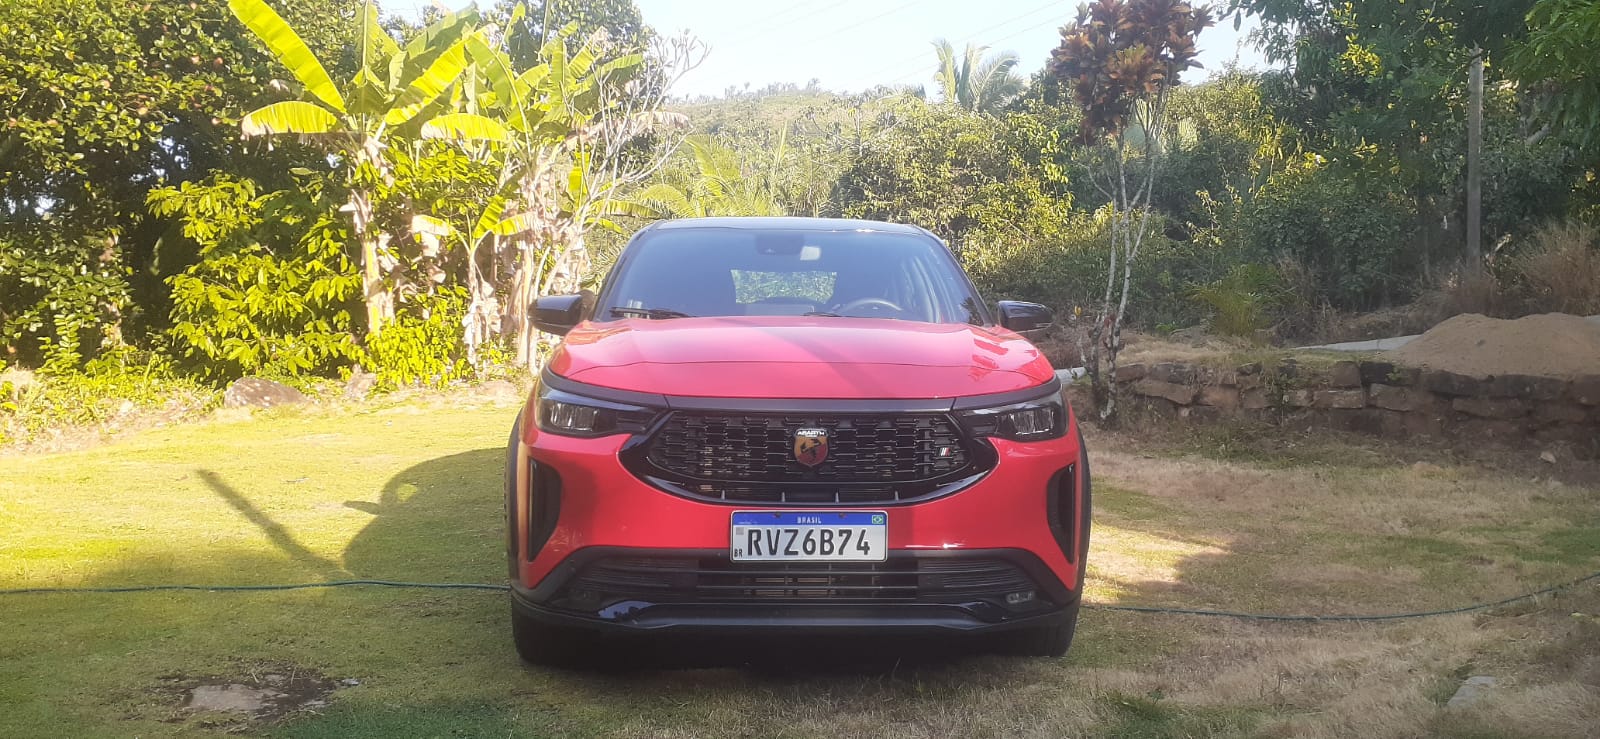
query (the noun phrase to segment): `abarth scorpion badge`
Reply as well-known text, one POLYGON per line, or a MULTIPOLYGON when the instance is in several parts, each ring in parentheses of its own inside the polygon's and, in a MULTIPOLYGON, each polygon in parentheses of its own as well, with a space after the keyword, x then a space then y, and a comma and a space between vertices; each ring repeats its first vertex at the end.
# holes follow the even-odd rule
POLYGON ((824 462, 828 456, 829 444, 828 429, 818 428, 800 428, 795 431, 793 451, 796 461, 807 467, 814 467, 824 462))

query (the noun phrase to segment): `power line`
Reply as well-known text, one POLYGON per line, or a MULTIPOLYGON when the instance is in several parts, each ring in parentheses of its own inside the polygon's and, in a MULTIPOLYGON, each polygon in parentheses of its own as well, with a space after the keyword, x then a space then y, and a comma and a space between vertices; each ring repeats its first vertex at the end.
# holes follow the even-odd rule
POLYGON ((896 13, 918 4, 922 0, 911 0, 901 5, 895 6, 879 14, 835 29, 808 40, 802 45, 809 45, 826 39, 830 39, 844 34, 854 29, 896 13))
MULTIPOLYGON (((1035 7, 1023 13, 991 25, 972 33, 961 39, 959 43, 963 44, 978 41, 983 34, 1012 24, 1064 4, 1061 0, 1052 0, 1043 5, 1035 7)), ((927 62, 926 53, 912 57, 907 57, 890 65, 883 67, 867 76, 870 79, 905 68, 910 64, 915 63, 919 69, 893 78, 891 82, 898 81, 914 74, 927 62)), ((1018 34, 1012 35, 984 45, 990 46, 1018 34)), ((1038 28, 1036 24, 1023 29, 1024 32, 1038 28)))
POLYGON ((731 35, 743 36, 754 30, 765 27, 765 31, 775 30, 783 24, 791 22, 810 14, 820 14, 844 4, 853 0, 838 0, 820 8, 813 10, 808 7, 820 0, 811 1, 791 6, 777 13, 758 18, 753 22, 748 22, 731 31, 731 35))

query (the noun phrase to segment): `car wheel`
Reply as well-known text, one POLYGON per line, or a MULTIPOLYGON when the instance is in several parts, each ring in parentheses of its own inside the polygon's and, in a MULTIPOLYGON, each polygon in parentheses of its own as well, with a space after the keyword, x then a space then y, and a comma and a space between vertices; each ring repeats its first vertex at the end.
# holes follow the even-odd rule
POLYGON ((579 630, 541 623, 513 610, 512 619, 513 640, 519 657, 527 663, 540 666, 570 668, 582 666, 592 655, 593 635, 579 630))
POLYGON ((1079 603, 1074 603, 1068 610, 1067 617, 1060 622, 1048 626, 1029 628, 1006 634, 1003 648, 1006 653, 1019 656, 1050 657, 1060 657, 1066 654, 1073 640, 1079 612, 1079 603))

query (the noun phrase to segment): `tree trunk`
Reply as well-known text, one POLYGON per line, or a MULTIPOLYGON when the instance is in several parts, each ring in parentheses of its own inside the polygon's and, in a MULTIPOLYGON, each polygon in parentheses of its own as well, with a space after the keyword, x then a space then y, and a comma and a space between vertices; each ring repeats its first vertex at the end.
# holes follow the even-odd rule
POLYGON ((1483 263, 1483 255, 1481 243, 1481 202, 1482 198, 1481 165, 1484 96, 1484 57, 1481 49, 1475 49, 1469 73, 1470 102, 1468 136, 1466 188, 1466 270, 1475 274, 1481 270, 1483 263))
POLYGON ((354 232, 361 246, 361 260, 363 272, 363 291, 367 314, 367 335, 376 334, 394 317, 393 298, 384 286, 379 250, 380 236, 372 227, 372 206, 368 194, 360 189, 351 189, 348 207, 352 214, 354 232))

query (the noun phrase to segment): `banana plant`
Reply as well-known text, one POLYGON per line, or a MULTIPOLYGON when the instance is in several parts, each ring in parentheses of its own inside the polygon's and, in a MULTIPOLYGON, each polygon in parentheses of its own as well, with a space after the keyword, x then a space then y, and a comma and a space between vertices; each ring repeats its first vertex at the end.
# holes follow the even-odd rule
POLYGON ((466 44, 480 19, 475 8, 445 15, 401 45, 380 26, 377 7, 368 0, 359 19, 359 68, 352 79, 339 86, 302 39, 264 0, 229 0, 230 10, 295 78, 309 99, 272 103, 246 114, 240 122, 244 137, 292 135, 324 145, 346 170, 350 186, 349 202, 342 208, 351 214, 354 233, 360 244, 368 333, 376 333, 394 317, 394 298, 385 281, 385 264, 396 262, 387 250, 388 237, 373 224, 373 191, 380 182, 393 181, 382 153, 387 141, 395 137, 416 138, 427 123, 448 111, 448 92, 468 66, 466 44))
MULTIPOLYGON (((583 235, 591 228, 610 225, 609 217, 630 207, 615 196, 626 178, 618 175, 624 144, 676 119, 648 106, 631 107, 618 92, 645 64, 642 54, 630 54, 602 62, 599 49, 589 42, 568 54, 570 27, 549 37, 541 47, 540 65, 516 71, 508 55, 480 32, 464 40, 471 63, 468 76, 481 82, 482 94, 468 106, 476 110, 435 117, 421 129, 424 138, 444 140, 497 158, 501 165, 501 193, 488 201, 472 229, 455 229, 451 234, 462 241, 475 264, 477 250, 486 242, 513 250, 515 269, 502 310, 517 333, 517 362, 533 362, 538 334, 526 320, 526 310, 534 298, 551 290, 574 290, 587 264, 583 235)), ((469 338, 477 333, 469 326, 469 338)))

